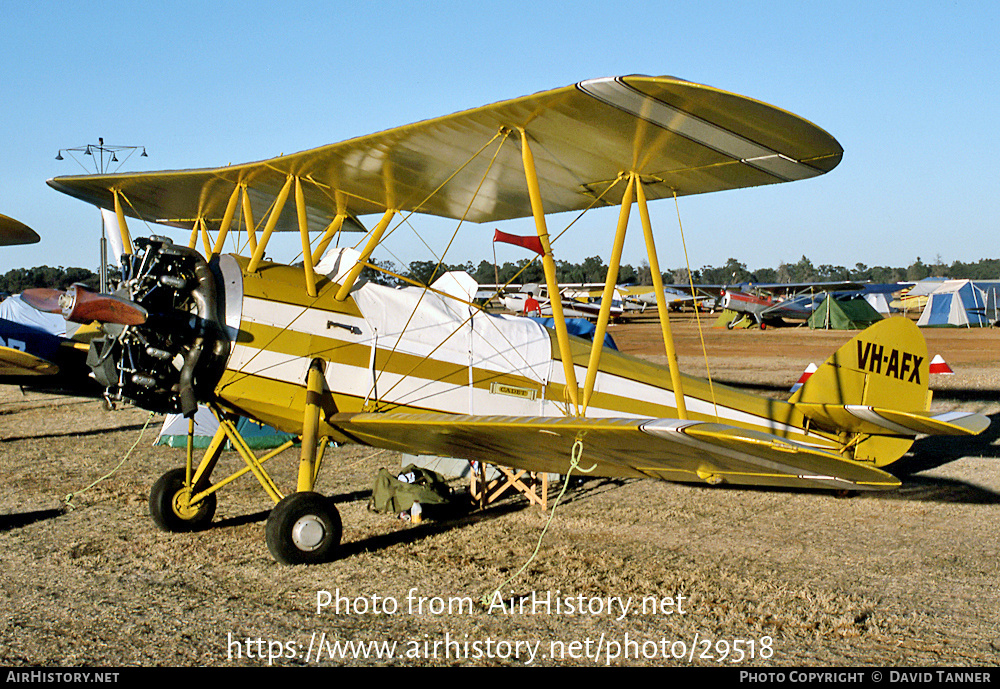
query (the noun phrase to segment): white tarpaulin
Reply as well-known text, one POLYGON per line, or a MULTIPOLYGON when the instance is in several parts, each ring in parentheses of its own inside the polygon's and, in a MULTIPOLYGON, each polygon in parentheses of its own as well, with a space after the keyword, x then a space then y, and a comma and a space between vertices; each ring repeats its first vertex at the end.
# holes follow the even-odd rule
POLYGON ((0 318, 38 329, 50 334, 62 337, 66 336, 67 322, 61 314, 54 314, 39 311, 21 300, 20 295, 14 295, 0 302, 0 318))

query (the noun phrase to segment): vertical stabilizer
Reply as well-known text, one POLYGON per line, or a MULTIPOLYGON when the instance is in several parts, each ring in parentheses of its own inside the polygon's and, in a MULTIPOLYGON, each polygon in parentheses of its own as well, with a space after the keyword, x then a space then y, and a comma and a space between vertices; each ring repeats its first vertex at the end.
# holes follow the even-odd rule
MULTIPOLYGON (((811 375, 788 401, 819 423, 838 417, 838 407, 845 413, 850 406, 852 415, 864 407, 907 412, 923 412, 929 408, 928 382, 929 360, 925 341, 917 326, 906 317, 895 317, 880 321, 860 333, 842 347, 811 375)), ((850 426, 844 423, 842 435, 847 454, 857 460, 875 462, 878 467, 893 462, 909 449, 913 438, 887 435, 870 435, 850 430, 850 426)))

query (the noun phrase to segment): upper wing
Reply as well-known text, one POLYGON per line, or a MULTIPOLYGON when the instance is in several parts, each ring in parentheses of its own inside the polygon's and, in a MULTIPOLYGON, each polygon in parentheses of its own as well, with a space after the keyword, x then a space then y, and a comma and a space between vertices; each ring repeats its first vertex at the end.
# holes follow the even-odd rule
POLYGON ((866 287, 865 283, 853 281, 828 281, 822 282, 780 283, 748 283, 738 286, 749 290, 759 290, 768 292, 776 296, 817 294, 840 291, 861 291, 866 287))
POLYGON ((370 445, 419 454, 457 457, 537 471, 567 474, 574 444, 578 438, 583 446, 579 467, 597 476, 628 477, 654 477, 674 481, 832 489, 886 489, 900 486, 898 479, 872 466, 846 460, 837 454, 795 443, 775 436, 716 423, 681 421, 670 419, 595 419, 564 417, 503 417, 432 414, 368 414, 331 417, 330 423, 350 437, 370 445))
POLYGON ((40 236, 30 228, 22 223, 10 217, 0 214, 0 246, 8 245, 29 244, 40 242, 40 236))
MULTIPOLYGON (((310 229, 324 229, 340 208, 356 216, 392 209, 484 222, 531 216, 518 133, 522 128, 529 137, 547 213, 586 209, 625 171, 638 172, 650 199, 768 184, 817 176, 830 170, 841 161, 842 148, 829 134, 807 121, 775 107, 731 93, 669 77, 633 76, 592 80, 265 161, 211 169, 118 175, 61 177, 48 181, 54 188, 104 208, 113 208, 115 188, 125 196, 124 212, 149 221, 188 228, 201 217, 211 230, 219 225, 235 186, 246 184, 255 217, 263 217, 290 175, 301 178, 310 229)), ((287 205, 275 229, 298 230, 294 204, 287 205)), ((618 205, 625 185, 620 184, 601 200, 618 205)))

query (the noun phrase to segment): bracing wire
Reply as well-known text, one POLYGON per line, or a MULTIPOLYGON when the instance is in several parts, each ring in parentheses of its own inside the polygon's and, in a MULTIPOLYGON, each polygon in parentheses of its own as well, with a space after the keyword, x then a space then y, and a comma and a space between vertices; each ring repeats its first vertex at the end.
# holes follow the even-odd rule
MULTIPOLYGON (((714 388, 710 370, 705 342, 698 306, 698 299, 694 300, 696 322, 700 340, 706 370, 706 374, 716 418, 718 422, 719 417, 714 388)), ((690 268, 690 263, 687 250, 676 191, 673 192, 679 227, 680 235, 692 296, 694 296, 695 291, 692 272, 690 268)))

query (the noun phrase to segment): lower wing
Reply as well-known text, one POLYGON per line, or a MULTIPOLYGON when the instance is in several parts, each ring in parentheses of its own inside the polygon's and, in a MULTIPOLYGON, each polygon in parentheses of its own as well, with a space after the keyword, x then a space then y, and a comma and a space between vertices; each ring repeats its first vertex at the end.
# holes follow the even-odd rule
POLYGON ((899 487, 897 478, 872 466, 845 459, 837 453, 800 444, 768 434, 716 423, 662 419, 586 419, 567 417, 519 417, 430 414, 362 414, 333 416, 328 422, 349 437, 369 445, 417 454, 456 457, 530 470, 565 474, 569 472, 575 444, 580 440, 579 468, 593 475, 612 477, 653 477, 671 481, 802 488, 879 490, 899 487))
POLYGON ((58 373, 59 367, 54 363, 43 358, 19 349, 0 345, 0 377, 17 376, 39 376, 54 375, 58 373))

